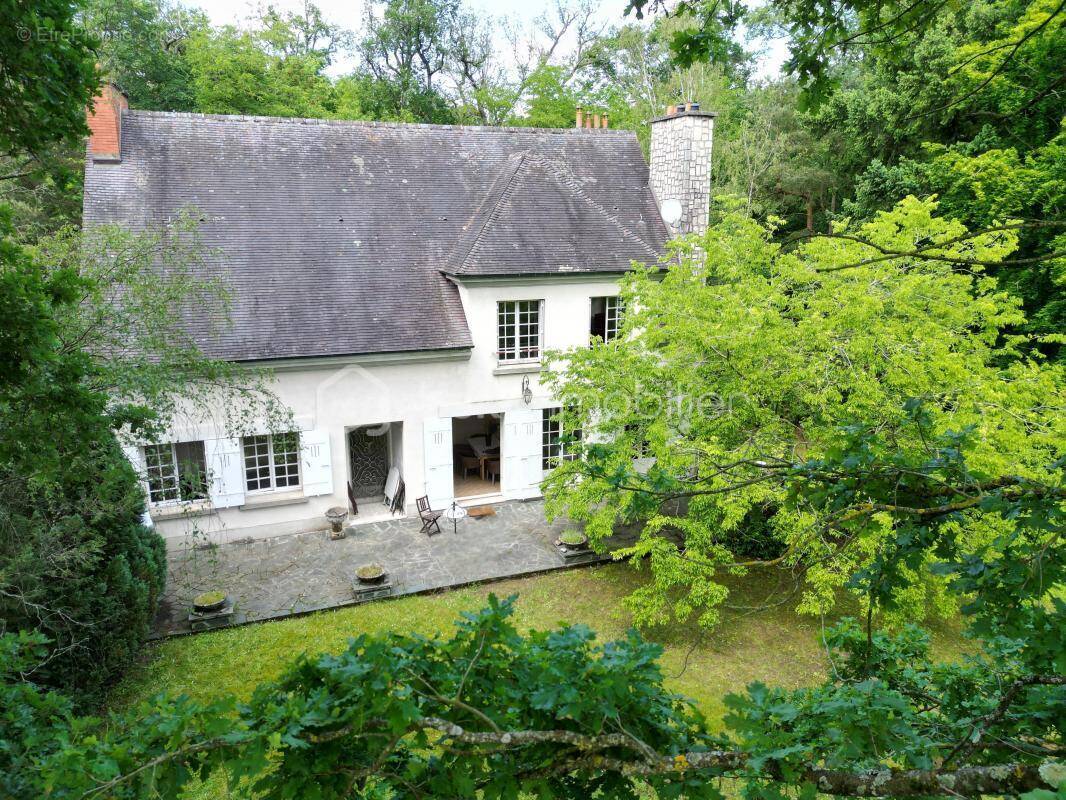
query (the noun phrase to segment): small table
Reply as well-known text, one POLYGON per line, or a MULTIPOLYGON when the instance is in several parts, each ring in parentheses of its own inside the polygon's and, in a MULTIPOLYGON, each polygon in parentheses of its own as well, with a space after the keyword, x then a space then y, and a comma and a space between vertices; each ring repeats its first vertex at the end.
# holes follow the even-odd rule
POLYGON ((466 509, 454 502, 449 506, 451 507, 444 511, 443 515, 445 518, 453 521, 453 533, 457 533, 457 521, 468 516, 466 509))

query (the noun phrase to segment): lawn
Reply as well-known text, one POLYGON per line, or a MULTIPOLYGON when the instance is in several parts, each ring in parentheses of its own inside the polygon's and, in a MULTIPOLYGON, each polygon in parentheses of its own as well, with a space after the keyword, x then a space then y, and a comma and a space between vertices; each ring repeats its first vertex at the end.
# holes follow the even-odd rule
MULTIPOLYGON (((547 574, 425 596, 403 598, 278 621, 171 639, 149 647, 144 661, 113 694, 112 707, 123 708, 162 690, 203 699, 230 694, 246 698, 258 683, 276 677, 297 654, 341 650, 349 638, 363 632, 404 630, 426 634, 448 630, 462 611, 479 608, 489 593, 519 595, 516 618, 519 628, 551 628, 565 622, 586 623, 603 639, 619 637, 632 622, 621 601, 645 576, 621 564, 547 574)), ((755 680, 794 688, 819 681, 826 670, 826 657, 820 641, 821 619, 795 615, 789 603, 753 613, 724 610, 722 624, 710 633, 687 626, 646 631, 645 636, 665 646, 662 662, 667 686, 693 699, 715 721, 724 714, 723 696, 755 680)), ((774 584, 774 576, 756 574, 732 579, 730 603, 743 607, 759 604, 774 584)), ((954 625, 933 625, 936 653, 945 660, 955 657, 967 647, 954 625)))
MULTIPOLYGON (((517 624, 521 629, 554 627, 565 622, 586 623, 604 639, 619 637, 632 623, 621 602, 646 576, 622 564, 557 572, 435 594, 374 603, 290 619, 165 640, 148 648, 142 664, 113 692, 111 706, 118 711, 158 692, 184 693, 202 700, 230 694, 246 698, 258 683, 275 678, 297 654, 341 650, 349 638, 363 632, 403 630, 427 634, 450 630, 460 612, 480 607, 490 592, 503 596, 518 593, 517 624)), ((723 696, 753 681, 795 687, 820 681, 828 664, 819 638, 822 620, 796 615, 787 603, 753 613, 724 610, 722 624, 709 634, 688 626, 645 631, 646 637, 664 645, 662 663, 667 686, 695 700, 712 721, 720 722, 725 711, 723 696)), ((730 603, 740 607, 760 604, 777 582, 773 575, 755 573, 731 580, 730 603)), ((935 653, 944 660, 957 657, 968 648, 956 625, 933 624, 935 653)), ((229 800, 234 797, 220 773, 201 784, 191 786, 182 800, 229 800)))

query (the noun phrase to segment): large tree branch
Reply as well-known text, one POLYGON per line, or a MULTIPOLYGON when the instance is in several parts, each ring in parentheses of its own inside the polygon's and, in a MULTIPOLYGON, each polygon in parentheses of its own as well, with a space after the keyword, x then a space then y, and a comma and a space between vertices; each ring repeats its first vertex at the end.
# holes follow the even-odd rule
MULTIPOLYGON (((650 753, 625 734, 605 734, 591 736, 565 730, 531 730, 500 732, 469 731, 444 719, 430 717, 421 721, 424 727, 439 731, 450 741, 473 746, 490 745, 494 753, 544 743, 567 745, 579 751, 577 755, 566 757, 525 777, 544 777, 579 772, 611 771, 630 776, 681 774, 705 770, 714 777, 750 775, 747 753, 736 750, 691 751, 671 756, 650 753), (624 750, 633 754, 632 758, 601 755, 606 750, 624 750)), ((950 770, 874 770, 853 772, 810 767, 802 772, 803 780, 812 783, 824 794, 854 797, 907 797, 930 796, 968 797, 1015 794, 1039 788, 1054 788, 1040 775, 1039 764, 1006 764, 993 766, 971 766, 950 770)), ((782 780, 782 770, 772 761, 762 770, 767 780, 782 780)))
POLYGON ((844 264, 821 268, 817 272, 835 272, 903 258, 909 258, 967 266, 995 267, 1036 263, 1066 256, 1066 251, 1059 251, 1033 257, 995 261, 972 259, 931 252, 991 233, 1030 228, 1066 226, 1066 222, 1055 220, 1045 220, 1006 224, 970 232, 944 241, 931 243, 911 250, 899 250, 887 247, 860 236, 844 233, 807 231, 799 235, 796 239, 829 238, 855 242, 877 251, 879 255, 844 264))

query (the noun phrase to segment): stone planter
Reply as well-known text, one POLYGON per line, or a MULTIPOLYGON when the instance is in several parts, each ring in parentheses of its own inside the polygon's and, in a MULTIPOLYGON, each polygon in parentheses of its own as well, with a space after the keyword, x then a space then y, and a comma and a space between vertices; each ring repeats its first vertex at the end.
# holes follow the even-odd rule
POLYGON ((197 596, 193 601, 192 611, 188 615, 189 628, 193 632, 199 632, 227 626, 232 624, 234 616, 234 604, 222 591, 212 591, 197 596))
POLYGON ((343 525, 348 513, 346 508, 342 507, 331 507, 324 513, 331 526, 330 532, 331 539, 343 539, 346 535, 343 525))
POLYGON ((385 581, 387 574, 383 567, 378 564, 368 564, 360 566, 356 570, 356 579, 359 584, 369 586, 380 585, 385 581))
POLYGON ((211 614, 216 613, 226 607, 228 599, 224 592, 218 591, 211 591, 200 594, 193 599, 193 612, 197 614, 211 614))
POLYGON ((585 551, 589 549, 588 539, 585 534, 576 532, 565 532, 556 543, 560 546, 575 551, 585 551))

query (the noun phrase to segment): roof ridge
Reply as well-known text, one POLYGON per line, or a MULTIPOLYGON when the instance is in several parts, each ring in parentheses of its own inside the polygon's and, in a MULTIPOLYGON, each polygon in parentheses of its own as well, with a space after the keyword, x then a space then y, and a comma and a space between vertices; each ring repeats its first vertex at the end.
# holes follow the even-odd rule
POLYGON ((437 123, 414 123, 370 120, 357 120, 303 117, 288 117, 257 115, 233 115, 196 112, 162 111, 139 109, 128 109, 123 112, 124 116, 206 120, 224 122, 247 122, 281 124, 335 126, 356 126, 380 128, 461 131, 476 133, 532 133, 558 135, 584 135, 592 138, 600 136, 636 136, 636 132, 620 128, 595 130, 570 128, 476 125, 453 125, 437 123))
POLYGON ((508 197, 523 164, 532 151, 524 150, 508 156, 509 164, 497 176, 482 202, 474 212, 468 225, 473 224, 481 215, 482 221, 475 234, 463 237, 451 260, 454 274, 462 274, 464 268, 483 238, 485 232, 500 206, 508 197), (469 238, 469 246, 465 245, 469 238), (457 258, 461 254, 461 259, 457 258))
POLYGON ((537 161, 553 172, 558 179, 575 195, 611 222, 626 236, 631 236, 651 255, 658 261, 660 254, 647 242, 640 236, 630 229, 585 192, 582 184, 565 164, 542 154, 531 154, 533 160, 537 161))

